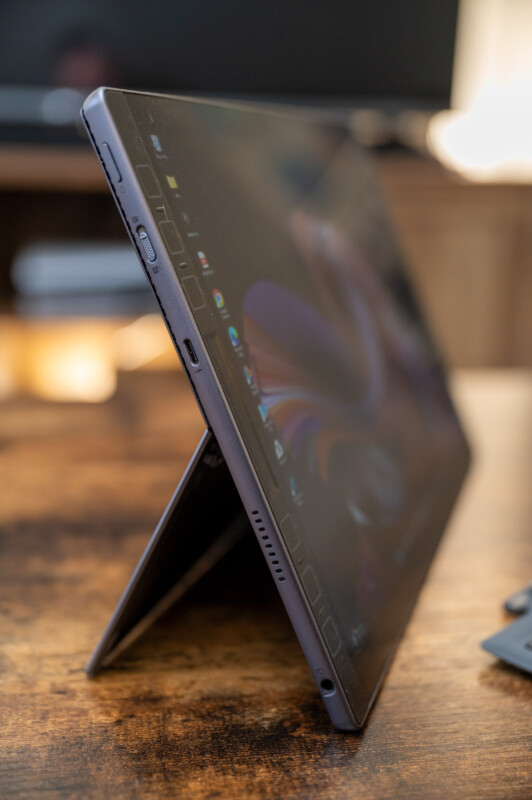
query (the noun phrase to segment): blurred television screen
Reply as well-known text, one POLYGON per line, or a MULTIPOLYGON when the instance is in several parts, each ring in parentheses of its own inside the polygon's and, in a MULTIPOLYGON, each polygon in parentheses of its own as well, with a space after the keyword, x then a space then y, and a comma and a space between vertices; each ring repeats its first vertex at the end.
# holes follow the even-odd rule
POLYGON ((435 109, 449 106, 458 1, 402 0, 397 4, 384 0, 313 0, 277 0, 222 3, 212 0, 167 3, 144 0, 48 0, 45 15, 40 0, 9 0, 3 3, 0 36, 0 138, 14 140, 54 139, 73 142, 83 134, 75 126, 81 98, 98 85, 268 100, 343 105, 350 107, 435 109))

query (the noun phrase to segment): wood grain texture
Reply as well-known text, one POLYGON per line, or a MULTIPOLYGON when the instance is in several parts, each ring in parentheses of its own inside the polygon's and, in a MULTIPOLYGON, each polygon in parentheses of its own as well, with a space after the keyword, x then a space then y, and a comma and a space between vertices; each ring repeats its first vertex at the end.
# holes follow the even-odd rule
POLYGON ((288 621, 251 539, 230 564, 222 564, 98 679, 88 682, 82 670, 201 432, 202 423, 182 374, 147 373, 122 377, 117 397, 101 406, 53 405, 21 398, 2 405, 0 417, 0 621, 0 798, 27 798, 247 798, 508 798, 532 797, 532 680, 514 669, 502 667, 478 646, 479 641, 505 624, 499 601, 532 578, 532 375, 512 372, 471 372, 457 377, 456 388, 476 452, 476 463, 369 722, 363 734, 347 735, 333 731, 288 621), (243 578, 242 562, 255 577, 243 578))

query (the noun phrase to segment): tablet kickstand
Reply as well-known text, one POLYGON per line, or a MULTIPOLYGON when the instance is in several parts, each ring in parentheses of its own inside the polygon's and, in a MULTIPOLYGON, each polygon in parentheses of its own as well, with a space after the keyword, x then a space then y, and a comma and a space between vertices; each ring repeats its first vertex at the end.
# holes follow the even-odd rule
POLYGON ((123 594, 102 637, 86 667, 87 676, 93 677, 151 625, 156 619, 217 563, 224 554, 251 528, 241 500, 215 438, 210 430, 206 430, 181 480, 123 594))

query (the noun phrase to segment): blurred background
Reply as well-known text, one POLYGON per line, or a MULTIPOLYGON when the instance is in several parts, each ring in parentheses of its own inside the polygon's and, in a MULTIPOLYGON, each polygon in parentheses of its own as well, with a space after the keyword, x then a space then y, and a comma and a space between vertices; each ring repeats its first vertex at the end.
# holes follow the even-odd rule
POLYGON ((60 402, 99 402, 113 396, 120 371, 174 367, 178 365, 98 165, 79 122, 79 109, 88 92, 101 84, 215 97, 239 98, 265 102, 323 105, 336 110, 371 152, 421 299, 450 366, 485 367, 532 366, 532 3, 528 0, 371 0, 232 0, 223 4, 214 0, 128 0, 3 0, 0 36, 0 397, 30 394, 60 402))

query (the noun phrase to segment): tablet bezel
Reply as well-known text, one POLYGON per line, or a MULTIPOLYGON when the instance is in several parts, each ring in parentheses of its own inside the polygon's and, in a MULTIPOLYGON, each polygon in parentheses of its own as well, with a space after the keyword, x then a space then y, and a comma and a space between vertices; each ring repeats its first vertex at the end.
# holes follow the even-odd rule
MULTIPOLYGON (((276 522, 255 466, 231 410, 231 405, 224 392, 203 342, 203 338, 166 249, 133 165, 132 150, 151 163, 126 102, 125 95, 144 96, 139 93, 102 89, 88 98, 83 109, 83 116, 131 238, 158 301, 167 326, 207 422, 215 433, 286 607, 333 722, 340 729, 355 729, 361 727, 383 680, 439 540, 435 539, 431 553, 426 554, 418 585, 409 587, 409 601, 405 605, 402 623, 396 631, 383 669, 371 689, 361 685, 355 674, 349 677, 349 686, 339 675, 292 563, 289 549, 276 522), (148 262, 136 231, 141 223, 155 246, 156 262, 148 262), (272 568, 268 549, 273 547, 281 564, 281 575, 272 568), (199 363, 193 364, 183 344, 189 341, 199 363), (262 521, 260 536, 254 521, 257 517, 262 521), (112 152, 112 164, 108 152, 109 146, 112 152)), ((166 100, 173 102, 195 103, 203 101, 160 95, 166 100)), ((467 467, 465 463, 451 494, 456 495, 467 467)), ((241 110, 247 108, 237 103, 234 108, 241 110)))

